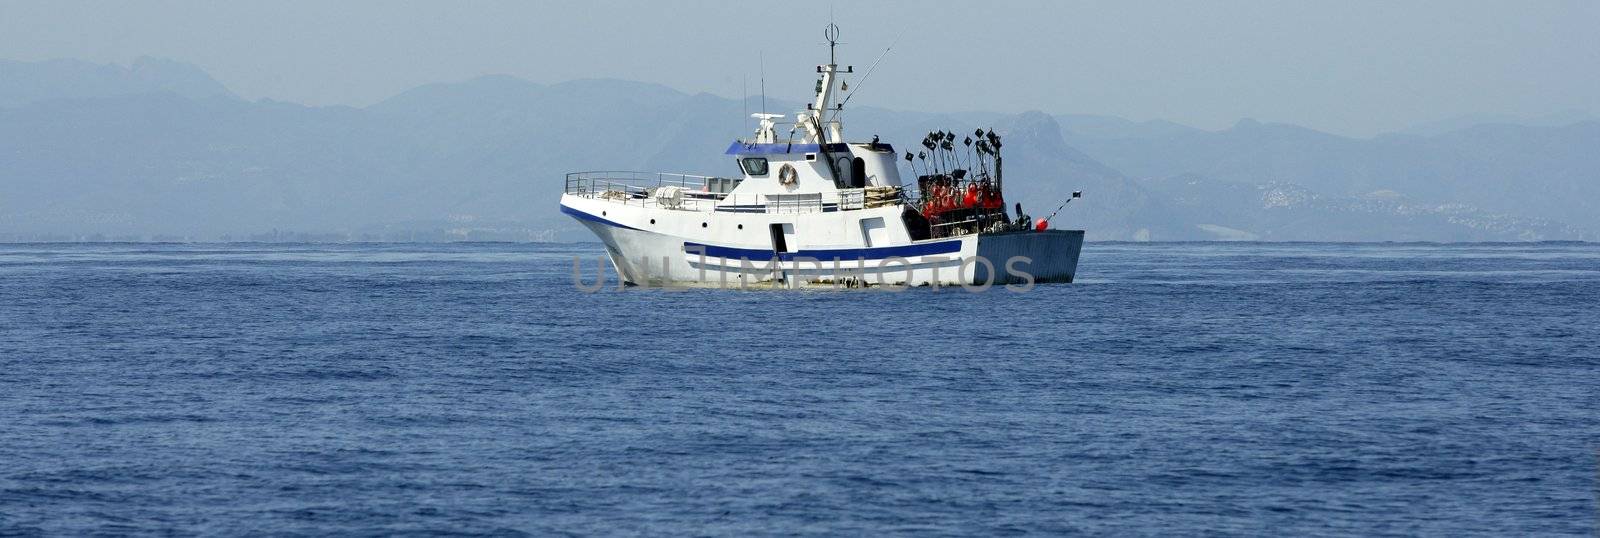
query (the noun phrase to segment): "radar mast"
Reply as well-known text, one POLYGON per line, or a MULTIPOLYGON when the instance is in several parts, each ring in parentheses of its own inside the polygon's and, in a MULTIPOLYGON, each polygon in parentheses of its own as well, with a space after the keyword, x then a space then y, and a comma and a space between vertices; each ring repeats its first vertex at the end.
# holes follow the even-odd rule
POLYGON ((805 129, 808 141, 814 143, 835 143, 843 141, 842 125, 838 119, 837 111, 842 109, 842 104, 836 104, 837 96, 848 88, 838 75, 853 73, 853 65, 840 70, 836 61, 836 47, 840 42, 841 31, 837 25, 830 22, 824 32, 830 51, 830 64, 818 66, 819 78, 816 85, 815 101, 808 105, 808 110, 799 116, 801 127, 805 129), (826 112, 831 110, 835 112, 832 120, 825 120, 826 112))

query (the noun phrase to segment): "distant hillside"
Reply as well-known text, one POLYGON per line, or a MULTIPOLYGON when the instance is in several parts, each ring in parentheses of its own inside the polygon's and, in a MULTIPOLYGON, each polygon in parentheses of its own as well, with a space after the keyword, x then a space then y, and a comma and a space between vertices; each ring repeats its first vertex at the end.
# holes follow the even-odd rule
MULTIPOLYGON (((556 211, 563 175, 569 171, 620 169, 733 175, 737 170, 722 149, 753 126, 743 116, 761 105, 704 94, 688 95, 659 85, 615 80, 582 80, 548 85, 500 76, 418 87, 365 109, 240 101, 198 69, 173 62, 143 59, 129 69, 72 62, 2 63, 0 115, 0 240, 110 238, 439 240, 443 239, 590 240, 585 230, 556 211)), ((1600 139, 1595 123, 1555 127, 1484 125, 1433 136, 1394 135, 1368 140, 1347 139, 1293 126, 1246 123, 1216 133, 1161 121, 1135 122, 1106 116, 984 113, 939 114, 856 107, 843 116, 853 139, 876 135, 904 150, 929 131, 992 128, 1006 136, 1006 194, 1034 216, 1045 216, 1077 189, 1086 193, 1058 216, 1057 225, 1088 229, 1092 239, 1449 240, 1592 239, 1600 164, 1591 150, 1600 139)), ((804 105, 770 99, 768 110, 791 114, 804 105)))
POLYGON ((0 60, 0 107, 16 107, 45 100, 96 98, 161 93, 169 93, 190 98, 233 97, 232 93, 202 70, 192 65, 168 60, 140 57, 129 66, 95 64, 76 60, 56 60, 36 62, 23 62, 0 60))
POLYGON ((1561 127, 1598 119, 1589 113, 1577 110, 1569 110, 1546 115, 1526 118, 1503 114, 1478 114, 1455 117, 1442 120, 1420 123, 1401 130, 1397 134, 1413 135, 1426 137, 1440 135, 1471 128, 1481 125, 1517 125, 1539 127, 1561 127))
MULTIPOLYGON (((1493 213, 1564 223, 1592 238, 1600 226, 1600 151, 1600 122, 1590 121, 1555 127, 1485 124, 1434 136, 1386 135, 1371 139, 1350 139, 1291 125, 1264 124, 1246 120, 1229 129, 1215 132, 1195 130, 1155 136, 1102 138, 1069 132, 1067 141, 1131 176, 1148 180, 1193 174, 1220 181, 1253 185, 1296 184, 1317 193, 1335 197, 1359 197, 1391 192, 1422 203, 1457 204, 1493 213)), ((1569 238, 1532 233, 1530 238, 1569 238)))
POLYGON ((1594 238, 1584 230, 1548 219, 1489 212, 1466 204, 1430 202, 1411 198, 1393 191, 1377 191, 1363 195, 1345 196, 1323 194, 1295 183, 1273 182, 1254 184, 1222 181, 1191 174, 1139 182, 1171 205, 1175 219, 1188 223, 1220 240, 1371 241, 1378 237, 1388 241, 1517 241, 1594 238))

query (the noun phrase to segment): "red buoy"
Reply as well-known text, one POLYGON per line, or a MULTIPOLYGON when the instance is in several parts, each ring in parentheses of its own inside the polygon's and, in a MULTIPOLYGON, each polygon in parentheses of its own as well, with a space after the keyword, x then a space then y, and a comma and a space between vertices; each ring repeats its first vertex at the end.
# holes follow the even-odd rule
POLYGON ((1048 228, 1048 221, 1043 218, 1039 218, 1036 223, 1035 227, 1037 231, 1046 231, 1048 228))

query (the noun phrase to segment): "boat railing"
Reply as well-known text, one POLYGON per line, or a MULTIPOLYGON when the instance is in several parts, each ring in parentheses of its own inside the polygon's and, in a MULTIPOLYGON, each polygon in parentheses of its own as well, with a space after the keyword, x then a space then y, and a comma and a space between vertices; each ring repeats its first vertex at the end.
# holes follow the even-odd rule
MULTIPOLYGON (((958 218, 946 221, 935 218, 929 227, 931 238, 953 237, 981 233, 998 233, 1006 231, 1023 230, 1027 229, 1026 223, 1014 222, 1008 219, 1003 210, 996 210, 991 212, 967 212, 958 218)), ((947 212, 943 215, 951 215, 947 212)))
POLYGON ((977 218, 948 222, 942 222, 930 225, 930 238, 939 238, 969 235, 978 232, 980 223, 977 218))
POLYGON ((743 179, 668 173, 613 171, 567 173, 564 193, 571 195, 600 199, 622 204, 692 211, 731 211, 777 213, 807 213, 837 210, 853 210, 901 203, 904 196, 901 188, 878 187, 843 189, 834 192, 793 194, 736 194, 728 193, 743 179), (677 189, 663 190, 663 186, 677 189))
POLYGON ((736 185, 739 180, 735 178, 728 178, 682 174, 622 171, 595 171, 570 173, 566 175, 565 193, 570 194, 595 197, 610 192, 642 194, 651 189, 664 186, 672 186, 690 190, 721 191, 731 190, 732 185, 736 185))

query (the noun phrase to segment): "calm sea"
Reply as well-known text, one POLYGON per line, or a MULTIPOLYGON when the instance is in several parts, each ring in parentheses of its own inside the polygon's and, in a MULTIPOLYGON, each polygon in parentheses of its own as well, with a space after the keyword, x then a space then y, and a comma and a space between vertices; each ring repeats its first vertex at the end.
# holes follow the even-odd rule
POLYGON ((1600 438, 1600 245, 1092 244, 1085 246, 1078 282, 1018 293, 660 290, 578 292, 571 283, 572 258, 580 255, 591 280, 599 245, 0 245, 0 534, 492 533, 519 534, 1004 534, 1072 532, 1158 534, 1588 534, 1596 531, 1600 438))

